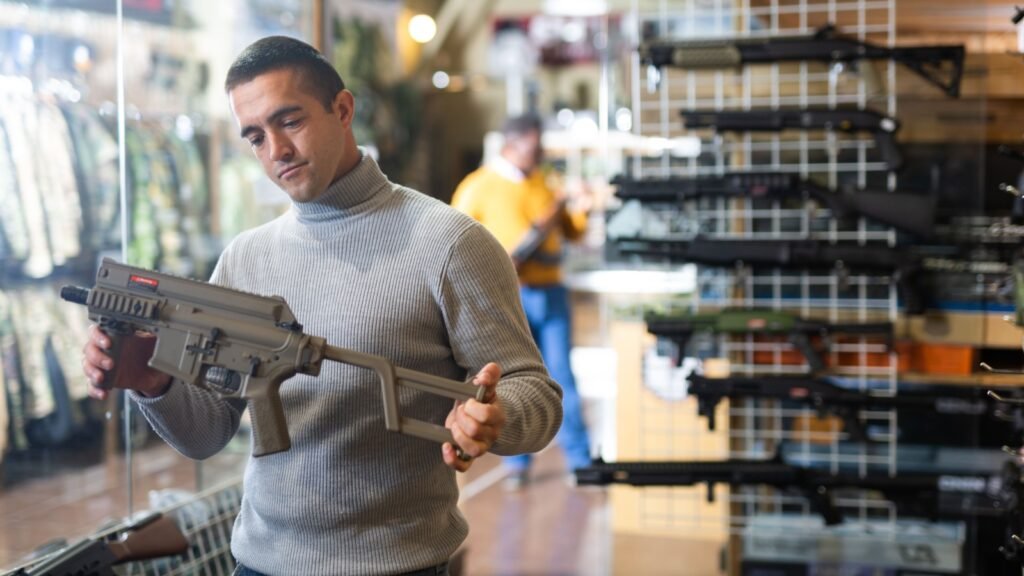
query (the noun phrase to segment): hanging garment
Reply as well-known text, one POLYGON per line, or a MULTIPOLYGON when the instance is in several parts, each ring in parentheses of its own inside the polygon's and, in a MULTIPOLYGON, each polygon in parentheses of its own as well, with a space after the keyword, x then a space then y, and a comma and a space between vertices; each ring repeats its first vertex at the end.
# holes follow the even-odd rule
MULTIPOLYGON (((0 249, 0 262, 7 263, 23 262, 27 258, 29 251, 29 243, 28 232, 22 207, 15 168, 8 141, 7 132, 0 116, 0 203, 4 208, 0 212, 0 224, 3 245, 0 249)), ((11 269, 8 265, 4 269, 11 269)))
POLYGON ((21 289, 7 293, 13 305, 11 309, 14 329, 18 344, 23 381, 25 385, 25 393, 22 399, 26 421, 42 417, 53 411, 54 403, 47 378, 45 351, 46 342, 50 329, 47 315, 38 294, 28 289, 21 289))
POLYGON ((172 171, 172 163, 169 152, 164 145, 165 139, 159 128, 150 123, 139 126, 139 132, 149 164, 150 175, 149 198, 154 207, 160 248, 160 258, 158 266, 161 270, 185 276, 192 275, 192 267, 186 237, 181 227, 185 217, 180 205, 180 200, 172 171))
MULTIPOLYGON (((8 445, 8 440, 10 436, 10 429, 11 420, 9 416, 8 399, 9 396, 8 389, 10 385, 7 378, 7 372, 2 364, 4 358, 2 350, 3 342, 3 320, 0 318, 0 463, 2 461, 8 445)), ((4 306, 0 301, 0 314, 2 314, 4 306)), ((0 291, 0 300, 4 299, 4 295, 0 291)))
MULTIPOLYGON (((38 447, 54 447, 66 441, 84 424, 85 419, 80 406, 74 402, 69 388, 67 375, 81 371, 74 356, 69 358, 70 353, 67 340, 63 341, 63 358, 54 334, 65 327, 58 323, 55 314, 65 307, 58 307, 56 291, 50 287, 35 286, 9 294, 14 305, 12 310, 15 330, 19 343, 23 377, 26 387, 23 399, 25 406, 24 417, 25 435, 30 445, 38 447)), ((79 383, 78 390, 80 395, 85 390, 79 383)))
MULTIPOLYGON (((50 340, 54 350, 55 359, 64 375, 69 395, 72 401, 80 401, 88 398, 89 383, 81 369, 81 345, 82 335, 86 334, 90 325, 87 308, 80 306, 69 306, 59 295, 60 286, 54 285, 44 292, 44 303, 51 328, 50 340)), ((76 423, 80 420, 80 415, 75 413, 76 423)), ((92 279, 83 279, 85 284, 92 279)))
POLYGON ((15 169, 18 188, 28 238, 29 250, 22 269, 24 274, 31 278, 42 278, 50 275, 53 270, 53 261, 47 231, 46 214, 43 208, 42 191, 39 186, 36 175, 37 167, 35 157, 40 155, 31 135, 38 133, 33 103, 24 97, 9 95, 0 104, 0 114, 7 130, 8 144, 15 169))
POLYGON ((4 392, 7 409, 7 442, 11 450, 22 450, 27 448, 27 440, 24 435, 26 387, 22 375, 20 350, 13 324, 11 300, 5 292, 0 291, 0 370, 3 374, 4 392))
POLYGON ((46 154, 38 153, 34 155, 37 165, 36 176, 40 186, 54 266, 64 265, 81 253, 82 216, 79 192, 75 178, 72 158, 73 148, 66 122, 59 109, 53 103, 46 101, 37 101, 34 106, 37 117, 37 131, 35 137, 36 151, 46 150, 46 154))
POLYGON ((164 130, 162 146, 168 153, 173 180, 176 190, 175 196, 183 216, 180 225, 181 231, 185 238, 187 252, 193 267, 189 274, 193 277, 204 278, 208 276, 219 253, 211 244, 211 219, 210 202, 205 170, 195 137, 184 141, 172 130, 164 130))
POLYGON ((155 268, 160 256, 159 234, 154 207, 150 199, 151 174, 150 165, 142 139, 134 126, 128 126, 125 133, 126 161, 128 167, 130 207, 128 250, 128 261, 133 265, 145 268, 155 268))
POLYGON ((120 213, 119 149, 116 138, 103 123, 97 111, 85 105, 65 103, 60 107, 68 126, 74 152, 73 156, 83 209, 86 243, 95 251, 119 249, 121 240, 120 213))
POLYGON ((43 356, 45 363, 46 375, 50 388, 50 394, 53 401, 53 410, 44 416, 30 419, 26 423, 25 433, 30 445, 37 447, 53 447, 58 446, 70 439, 77 427, 73 413, 73 404, 68 390, 64 371, 57 356, 51 336, 47 335, 44 341, 43 356))

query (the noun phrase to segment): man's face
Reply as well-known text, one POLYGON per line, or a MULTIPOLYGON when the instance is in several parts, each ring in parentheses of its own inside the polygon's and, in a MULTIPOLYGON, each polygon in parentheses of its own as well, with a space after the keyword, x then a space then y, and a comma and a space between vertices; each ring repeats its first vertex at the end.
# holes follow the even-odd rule
POLYGON ((527 133, 515 136, 509 139, 508 146, 513 152, 514 157, 513 162, 520 170, 527 174, 531 172, 539 165, 543 158, 543 151, 540 132, 536 130, 532 130, 527 133))
POLYGON ((342 176, 347 168, 345 162, 347 141, 345 136, 350 127, 354 105, 351 93, 344 89, 335 97, 330 111, 326 110, 320 100, 306 90, 300 75, 291 70, 285 69, 265 73, 246 83, 238 85, 229 92, 229 101, 243 138, 247 140, 267 175, 296 202, 307 202, 316 199, 336 180, 342 176))

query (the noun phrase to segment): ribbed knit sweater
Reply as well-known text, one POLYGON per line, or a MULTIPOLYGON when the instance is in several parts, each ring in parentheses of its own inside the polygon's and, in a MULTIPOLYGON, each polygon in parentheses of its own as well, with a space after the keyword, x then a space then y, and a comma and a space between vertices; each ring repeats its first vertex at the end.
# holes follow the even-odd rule
MULTIPOLYGON (((561 421, 560 388, 547 374, 522 313, 514 270, 504 250, 480 225, 435 199, 389 182, 372 159, 366 157, 314 202, 296 203, 282 217, 238 236, 223 253, 211 281, 255 293, 284 297, 308 334, 324 337, 329 344, 387 357, 396 365, 454 379, 467 379, 492 360, 503 368, 497 391, 508 420, 492 452, 505 455, 539 450, 555 436, 561 421)), ((373 371, 326 361, 319 377, 298 375, 281 385, 281 395, 293 447, 288 451, 248 460, 243 500, 232 538, 232 552, 244 565, 272 576, 394 575, 438 564, 448 559, 467 535, 467 523, 458 510, 454 472, 443 463, 439 444, 385 430, 379 381, 373 371)), ((221 400, 200 389, 176 381, 161 398, 134 396, 158 434, 187 457, 202 459, 219 452, 236 432, 243 406, 221 400)), ((443 424, 452 400, 405 389, 399 394, 402 415, 443 424)))

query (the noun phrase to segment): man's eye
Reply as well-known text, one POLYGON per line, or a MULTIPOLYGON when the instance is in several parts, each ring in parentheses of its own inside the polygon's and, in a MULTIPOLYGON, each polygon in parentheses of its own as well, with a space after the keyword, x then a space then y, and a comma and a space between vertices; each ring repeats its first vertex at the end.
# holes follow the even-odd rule
POLYGON ((290 120, 283 122, 282 125, 287 128, 293 128, 299 126, 300 122, 299 120, 290 120))
POLYGON ((249 143, 251 147, 258 147, 262 144, 264 139, 261 137, 255 137, 249 139, 249 143))

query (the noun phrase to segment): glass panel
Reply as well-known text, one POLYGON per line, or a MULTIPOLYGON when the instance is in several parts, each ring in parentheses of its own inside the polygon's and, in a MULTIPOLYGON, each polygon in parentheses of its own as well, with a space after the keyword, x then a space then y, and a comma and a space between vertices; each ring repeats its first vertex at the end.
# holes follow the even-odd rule
MULTIPOLYGON (((126 26, 125 41, 133 56, 125 61, 127 126, 125 140, 128 162, 129 218, 128 262, 132 265, 207 280, 223 247, 238 233, 273 218, 287 208, 287 198, 266 179, 247 145, 240 139, 222 87, 225 73, 236 55, 254 39, 280 33, 312 41, 314 4, 313 0, 235 0, 211 4, 196 1, 172 3, 176 8, 167 22, 132 21, 126 26)), ((246 417, 235 439, 217 455, 198 464, 178 454, 166 444, 136 415, 133 449, 132 497, 136 508, 158 509, 173 505, 205 489, 239 479, 249 451, 249 425, 246 417)))
MULTIPOLYGON (((223 75, 235 55, 254 38, 283 33, 312 41, 315 0, 235 0, 217 3, 167 0, 125 0, 123 33, 125 212, 122 208, 119 140, 117 0, 41 0, 0 4, 0 272, 0 571, 61 547, 142 510, 172 506, 209 487, 239 478, 248 452, 248 427, 219 455, 198 465, 170 450, 120 392, 101 402, 89 398, 79 359, 89 323, 85 308, 59 300, 61 285, 92 286, 100 258, 127 255, 127 263, 206 280, 223 246, 237 233, 272 218, 287 206, 238 137, 222 88, 223 75), (122 215, 125 219, 126 242, 122 245, 122 215)), ((226 515, 237 509, 236 489, 209 497, 207 502, 226 515)), ((223 533, 230 528, 230 518, 216 526, 223 533)))
POLYGON ((87 384, 80 367, 80 351, 88 321, 85 309, 62 302, 57 293, 63 284, 91 284, 94 264, 100 254, 119 251, 118 147, 113 125, 116 114, 116 47, 112 24, 115 0, 87 2, 90 11, 65 9, 67 2, 0 2, 0 206, 0 361, 0 447, 2 478, 0 497, 0 567, 9 566, 34 553, 57 548, 67 539, 93 531, 101 522, 126 513, 124 453, 113 402, 101 403, 87 398, 87 384))

